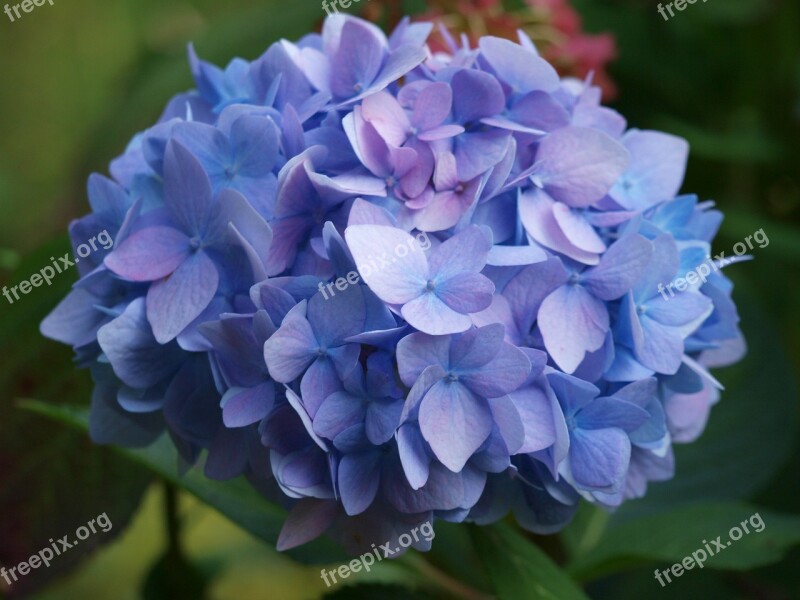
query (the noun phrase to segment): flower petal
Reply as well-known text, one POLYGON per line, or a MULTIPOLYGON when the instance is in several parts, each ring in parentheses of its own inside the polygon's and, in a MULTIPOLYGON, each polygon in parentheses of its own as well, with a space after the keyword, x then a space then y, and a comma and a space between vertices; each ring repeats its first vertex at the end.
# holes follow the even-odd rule
POLYGON ((219 283, 219 273, 214 263, 204 251, 198 251, 187 259, 167 278, 153 283, 147 292, 147 315, 155 336, 159 343, 165 344, 173 339, 198 317, 215 296, 219 283))
POLYGON ((488 437, 491 431, 492 415, 485 400, 476 396, 460 384, 441 381, 431 388, 423 399, 420 406, 419 421, 422 434, 439 460, 449 469, 454 472, 460 472, 468 460, 488 437))

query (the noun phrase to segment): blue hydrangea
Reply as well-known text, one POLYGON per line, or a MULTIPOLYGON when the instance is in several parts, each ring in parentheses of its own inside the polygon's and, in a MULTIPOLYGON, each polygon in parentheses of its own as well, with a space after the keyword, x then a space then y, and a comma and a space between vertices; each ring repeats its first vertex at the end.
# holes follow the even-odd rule
POLYGON ((187 466, 204 455, 205 475, 220 480, 244 474, 258 490, 291 510, 277 546, 290 549, 328 531, 354 553, 432 519, 490 524, 511 512, 522 526, 537 533, 557 532, 573 515, 580 499, 610 507, 646 493, 647 483, 671 478, 674 467, 672 444, 692 442, 701 432, 721 388, 707 369, 733 363, 745 352, 729 281, 719 269, 670 298, 660 291, 707 258, 722 215, 710 204, 679 193, 688 154, 687 142, 665 133, 628 129, 623 116, 599 104, 599 90, 588 80, 561 79, 523 35, 520 44, 492 37, 433 56, 424 44, 431 26, 404 21, 390 37, 358 18, 336 15, 325 20, 322 34, 276 43, 254 62, 236 58, 223 70, 188 52, 197 90, 174 97, 155 126, 138 134, 110 167, 112 179, 93 174, 88 189, 92 213, 70 225, 74 245, 105 229, 114 237, 114 247, 81 264, 81 279, 41 326, 44 335, 74 346, 80 366, 90 367, 97 386, 92 399, 91 434, 96 442, 143 447, 168 432, 187 466))

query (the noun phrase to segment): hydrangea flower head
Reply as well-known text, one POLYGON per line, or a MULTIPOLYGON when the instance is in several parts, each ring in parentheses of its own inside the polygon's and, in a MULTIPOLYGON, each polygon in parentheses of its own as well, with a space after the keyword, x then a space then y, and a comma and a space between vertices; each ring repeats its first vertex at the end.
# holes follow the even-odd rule
POLYGON ((743 347, 729 281, 720 270, 671 298, 660 287, 689 272, 708 252, 722 216, 708 204, 678 193, 686 165, 688 144, 669 134, 628 129, 624 117, 602 105, 593 82, 560 77, 523 33, 519 43, 489 36, 433 53, 425 44, 431 26, 404 21, 389 38, 371 23, 338 14, 326 20, 321 34, 275 43, 254 62, 236 58, 223 70, 188 54, 198 90, 173 98, 158 123, 137 135, 111 166, 112 179, 93 174, 88 188, 92 213, 70 227, 74 244, 105 228, 115 244, 81 272, 81 280, 41 326, 44 335, 71 345, 96 380, 90 433, 97 442, 141 447, 168 432, 187 465, 205 455, 205 475, 221 480, 244 474, 264 493, 290 510, 278 547, 285 550, 329 531, 349 548, 395 538, 409 527, 431 519, 491 523, 511 512, 523 527, 542 534, 557 531, 570 520, 580 499, 610 507, 645 493, 648 481, 669 479, 674 469, 672 446, 698 437, 720 390, 709 369, 739 360, 743 347))

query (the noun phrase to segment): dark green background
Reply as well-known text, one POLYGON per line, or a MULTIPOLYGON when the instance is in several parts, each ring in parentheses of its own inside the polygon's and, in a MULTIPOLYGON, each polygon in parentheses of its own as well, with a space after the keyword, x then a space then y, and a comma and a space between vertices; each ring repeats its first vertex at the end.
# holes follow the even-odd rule
MULTIPOLYGON (((719 505, 702 506, 695 521, 676 510, 702 502, 747 502, 763 511, 800 514, 800 449, 797 436, 800 339, 800 4, 794 0, 710 0, 692 5, 667 23, 657 14, 655 1, 574 0, 588 30, 614 33, 620 53, 611 70, 621 92, 615 104, 634 127, 659 129, 687 137, 692 149, 684 190, 715 201, 727 216, 714 250, 729 253, 733 244, 763 227, 771 243, 754 251, 755 261, 729 268, 751 352, 742 364, 718 373, 727 388, 700 443, 679 450, 677 480, 653 487, 647 501, 632 503, 608 521, 587 509, 562 537, 536 540, 551 556, 562 562, 573 556, 572 574, 588 582, 592 598, 800 598, 800 554, 796 548, 781 559, 769 554, 796 525, 768 525, 749 563, 744 549, 738 551, 747 567, 733 572, 710 560, 706 569, 691 571, 663 590, 653 579, 653 570, 676 562, 651 550, 638 552, 625 536, 625 523, 659 522, 634 526, 644 536, 666 531, 692 548, 700 545, 703 515, 719 514, 719 505), (603 538, 594 535, 604 523, 603 538)), ((170 96, 191 86, 184 45, 193 39, 200 56, 223 64, 236 55, 254 59, 278 37, 294 39, 318 25, 324 13, 316 0, 276 1, 232 0, 54 0, 13 24, 0 12, 0 282, 15 285, 48 263, 48 256, 68 250, 64 232, 69 220, 86 213, 85 180, 92 171, 103 172, 135 132, 153 123, 170 96)), ((39 338, 38 322, 67 291, 73 276, 64 274, 49 288, 38 288, 13 306, 0 299, 0 563, 17 552, 34 551, 50 536, 65 533, 106 510, 116 527, 96 544, 112 540, 134 514, 132 529, 109 548, 85 560, 85 548, 27 579, 36 588, 55 580, 41 598, 73 598, 100 591, 114 573, 141 572, 134 581, 120 579, 119 598, 136 598, 142 588, 154 599, 165 585, 158 569, 144 576, 165 548, 159 488, 148 487, 153 475, 114 453, 92 447, 82 435, 19 409, 16 398, 35 398, 52 403, 86 404, 90 391, 87 374, 73 371, 69 350, 39 338)), ((248 597, 310 598, 319 596, 318 568, 299 565, 254 541, 201 504, 180 495, 189 555, 205 578, 225 580, 212 587, 214 598, 230 597, 232 588, 248 597), (249 556, 252 569, 240 572, 249 556)), ((487 587, 503 566, 474 567, 485 554, 464 550, 472 539, 480 550, 488 541, 443 527, 431 558, 439 569, 478 588, 487 587)), ((377 579, 405 583, 414 578, 391 564, 377 579)), ((408 2, 406 10, 420 11, 425 3, 408 2)), ((538 597, 531 590, 509 598, 538 597)), ((340 597, 357 597, 345 588, 340 597)))

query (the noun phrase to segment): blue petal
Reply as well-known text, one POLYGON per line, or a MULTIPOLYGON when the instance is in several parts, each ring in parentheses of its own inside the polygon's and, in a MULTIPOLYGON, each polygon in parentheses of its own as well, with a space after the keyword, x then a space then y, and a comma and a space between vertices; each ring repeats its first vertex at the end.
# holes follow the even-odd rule
POLYGON ((422 434, 439 460, 449 469, 454 472, 460 472, 469 458, 483 443, 491 432, 492 415, 485 400, 476 396, 461 384, 441 381, 431 388, 423 399, 420 408, 419 420, 422 434))

